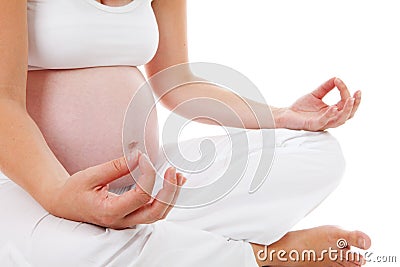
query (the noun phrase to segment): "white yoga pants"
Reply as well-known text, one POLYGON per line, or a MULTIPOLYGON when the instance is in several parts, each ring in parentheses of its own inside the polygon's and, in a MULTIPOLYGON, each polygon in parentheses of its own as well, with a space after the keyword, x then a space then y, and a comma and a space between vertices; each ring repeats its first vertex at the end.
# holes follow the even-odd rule
MULTIPOLYGON (((268 176, 262 185, 255 193, 249 194, 249 186, 253 178, 260 150, 267 149, 259 139, 260 132, 273 130, 255 130, 246 132, 252 152, 249 156, 248 167, 239 183, 231 192, 219 201, 199 208, 186 209, 174 208, 167 219, 150 225, 137 225, 131 229, 121 230, 108 229, 84 223, 70 221, 50 215, 22 189, 6 177, 0 173, 0 266, 37 266, 41 267, 54 266, 122 266, 149 267, 153 266, 174 267, 219 267, 223 266, 238 267, 257 266, 254 255, 249 242, 268 245, 278 240, 289 231, 295 224, 312 210, 336 188, 344 171, 344 160, 339 144, 327 131, 317 133, 280 129, 275 131, 275 157, 268 176)), ((225 159, 230 155, 226 150, 229 140, 226 136, 210 137, 217 145, 217 155, 212 167, 199 173, 186 175, 188 179, 186 186, 192 186, 202 179, 206 181, 215 175, 216 170, 223 170, 227 165, 236 163, 225 159)), ((198 151, 199 138, 180 143, 180 151, 198 151)), ((157 165, 160 171, 166 169, 169 163, 163 162, 157 165)))

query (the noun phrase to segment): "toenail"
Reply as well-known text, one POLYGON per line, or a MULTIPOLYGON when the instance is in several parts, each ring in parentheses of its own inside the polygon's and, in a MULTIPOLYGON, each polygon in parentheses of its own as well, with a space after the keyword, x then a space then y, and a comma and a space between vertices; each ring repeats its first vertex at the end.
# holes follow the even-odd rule
POLYGON ((359 238, 358 240, 358 244, 360 248, 365 248, 366 246, 366 242, 364 238, 359 238))

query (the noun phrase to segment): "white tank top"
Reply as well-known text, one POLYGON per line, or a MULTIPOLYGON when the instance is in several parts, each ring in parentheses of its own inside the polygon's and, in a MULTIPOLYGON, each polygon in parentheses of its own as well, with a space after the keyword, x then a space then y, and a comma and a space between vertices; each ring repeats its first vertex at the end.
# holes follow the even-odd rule
POLYGON ((126 5, 118 7, 107 6, 94 0, 28 0, 28 8, 29 70, 44 69, 69 69, 102 66, 114 66, 118 65, 137 66, 145 64, 151 60, 155 54, 158 46, 159 34, 156 19, 151 6, 151 0, 134 0, 126 5))

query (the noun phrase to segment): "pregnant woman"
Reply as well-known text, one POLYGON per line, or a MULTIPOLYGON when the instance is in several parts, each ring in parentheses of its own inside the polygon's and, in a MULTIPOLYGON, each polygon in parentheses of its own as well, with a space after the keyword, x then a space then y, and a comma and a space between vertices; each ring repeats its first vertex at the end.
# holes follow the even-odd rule
MULTIPOLYGON (((186 31, 186 0, 10 0, 0 2, 0 266, 7 266, 319 266, 361 266, 363 259, 319 257, 315 260, 264 256, 270 251, 313 250, 319 255, 331 247, 347 253, 353 246, 368 250, 371 242, 367 235, 359 231, 347 231, 330 225, 290 232, 291 227, 312 210, 336 188, 343 173, 344 163, 339 144, 324 130, 342 125, 355 114, 361 99, 361 92, 351 95, 343 82, 337 78, 331 79, 287 108, 276 108, 250 101, 248 106, 233 93, 211 84, 185 84, 164 95, 163 89, 155 83, 152 90, 139 95, 142 106, 151 106, 154 101, 153 94, 162 96, 161 102, 171 110, 186 101, 205 97, 224 103, 238 114, 244 125, 238 125, 231 115, 193 105, 190 110, 180 110, 180 116, 193 117, 196 110, 202 110, 202 116, 218 119, 223 125, 247 128, 253 153, 249 155, 249 164, 241 180, 231 192, 218 201, 193 209, 172 208, 182 189, 201 180, 219 176, 218 170, 224 169, 228 136, 213 137, 218 143, 214 167, 195 174, 186 173, 171 166, 160 154, 156 113, 136 112, 132 129, 123 137, 133 141, 127 157, 123 157, 122 133, 124 116, 130 101, 146 79, 136 66, 144 65, 148 79, 171 66, 188 62, 186 31), (258 132, 271 131, 276 128, 275 160, 265 182, 254 194, 248 194, 248 186, 254 175, 253 162, 258 152, 267 149, 256 137, 258 132), (336 105, 328 106, 321 99, 335 87, 341 92, 341 99, 336 105), (156 197, 149 196, 155 184, 156 172, 162 173, 164 180, 156 197), (273 123, 258 124, 256 118, 267 117, 272 109, 273 123), (338 248, 337 243, 341 238, 345 243, 338 248), (146 136, 140 135, 146 126, 146 136), (137 180, 137 186, 133 186, 133 177, 137 180), (136 170, 131 177, 130 170, 136 170)), ((190 151, 198 147, 197 139, 182 143, 183 150, 190 151)), ((189 69, 181 79, 192 79, 189 69)))

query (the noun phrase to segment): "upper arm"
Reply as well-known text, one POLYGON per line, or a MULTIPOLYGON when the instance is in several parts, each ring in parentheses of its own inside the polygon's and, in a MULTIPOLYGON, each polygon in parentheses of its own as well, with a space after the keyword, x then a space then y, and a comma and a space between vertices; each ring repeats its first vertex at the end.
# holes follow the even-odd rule
POLYGON ((6 98, 18 101, 19 102, 25 104, 27 67, 28 47, 27 20, 27 0, 1 0, 0 3, 0 98, 6 98))
POLYGON ((159 45, 156 54, 152 60, 144 66, 148 77, 150 77, 162 70, 174 65, 188 62, 187 35, 186 1, 187 0, 154 0, 152 4, 159 28, 159 45))

